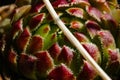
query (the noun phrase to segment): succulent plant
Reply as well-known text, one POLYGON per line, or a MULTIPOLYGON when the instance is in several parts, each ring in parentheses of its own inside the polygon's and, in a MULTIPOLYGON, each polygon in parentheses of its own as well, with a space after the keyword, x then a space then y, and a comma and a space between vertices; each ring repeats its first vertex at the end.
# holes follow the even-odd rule
MULTIPOLYGON (((10 22, 9 24, 3 33, 1 33, 0 42, 0 52, 1 62, 0 66, 2 70, 1 69, 1 74, 10 78, 10 80, 102 80, 93 68, 85 59, 75 47, 70 43, 69 39, 65 36, 61 30, 52 18, 42 0, 15 0, 16 7, 10 16, 10 22)), ((120 30, 119 32, 120 24, 120 19, 119 12, 120 14, 120 9, 116 8, 118 4, 116 0, 49 0, 60 18, 67 27, 73 34, 78 40, 90 55, 109 76, 114 80, 119 80, 120 78, 120 42, 119 43, 120 37, 120 30)))

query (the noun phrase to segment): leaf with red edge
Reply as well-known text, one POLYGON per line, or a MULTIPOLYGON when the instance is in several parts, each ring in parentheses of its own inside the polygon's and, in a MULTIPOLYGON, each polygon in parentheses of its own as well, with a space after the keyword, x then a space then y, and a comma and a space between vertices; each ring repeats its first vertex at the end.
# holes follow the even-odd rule
POLYGON ((116 45, 113 37, 111 33, 109 32, 111 31, 104 30, 100 30, 102 31, 98 31, 98 41, 99 41, 101 45, 100 44, 102 54, 101 58, 102 56, 102 59, 101 66, 104 70, 108 64, 109 60, 109 56, 108 52, 109 54, 108 49, 115 49, 116 47, 116 45))
POLYGON ((58 43, 53 44, 49 49, 49 52, 51 56, 55 61, 59 55, 61 51, 61 48, 58 43))
POLYGON ((35 29, 41 24, 45 17, 45 13, 40 13, 36 15, 32 17, 32 18, 29 23, 30 28, 31 30, 35 29))
POLYGON ((119 59, 120 57, 119 50, 117 49, 114 50, 108 49, 109 59, 110 57, 109 61, 110 59, 110 63, 117 61, 120 61, 119 59))
POLYGON ((36 79, 36 74, 35 76, 36 71, 35 73, 35 67, 37 59, 36 57, 29 55, 28 55, 24 53, 22 53, 19 58, 18 65, 19 70, 22 74, 23 75, 29 79, 34 79, 32 80, 36 79))
POLYGON ((83 27, 83 23, 77 20, 74 20, 70 22, 70 28, 78 30, 76 29, 82 29, 83 27))
POLYGON ((17 62, 17 55, 15 51, 11 49, 10 51, 9 49, 8 56, 8 61, 12 64, 16 64, 17 62))
POLYGON ((82 45, 91 56, 97 63, 100 63, 101 58, 99 49, 98 48, 95 44, 91 43, 82 43, 82 45))
POLYGON ((67 66, 63 64, 60 65, 56 67, 52 70, 50 72, 48 75, 48 80, 76 80, 76 79, 73 74, 69 69, 68 67, 67 69, 67 66))
POLYGON ((87 21, 86 21, 85 25, 87 28, 89 34, 92 39, 97 35, 97 32, 101 30, 101 28, 99 24, 94 21, 90 20, 89 20, 87 21))
POLYGON ((68 2, 65 0, 54 0, 56 1, 52 2, 53 7, 56 8, 62 7, 69 6, 68 2))
POLYGON ((105 30, 100 30, 102 31, 98 31, 97 35, 98 35, 101 42, 102 46, 104 50, 109 48, 114 49, 116 47, 114 39, 112 35, 109 31, 105 30))
POLYGON ((49 33, 51 31, 50 26, 49 24, 44 24, 40 26, 35 32, 35 34, 40 35, 42 37, 46 37, 49 33))
POLYGON ((98 21, 102 21, 100 19, 102 16, 102 12, 96 8, 94 7, 89 6, 85 8, 87 9, 86 10, 89 15, 98 21))
POLYGON ((34 35, 31 40, 29 44, 29 52, 34 54, 34 52, 36 52, 40 50, 42 50, 44 43, 44 41, 42 37, 38 35, 34 35))
POLYGON ((71 3, 78 3, 83 1, 84 2, 88 2, 88 0, 71 0, 71 3))
POLYGON ((82 7, 80 8, 85 8, 86 6, 90 6, 90 4, 88 0, 70 0, 71 5, 78 6, 82 7))
POLYGON ((77 78, 77 80, 82 80, 80 79, 85 80, 94 80, 97 74, 96 73, 96 72, 90 64, 86 61, 84 61, 84 64, 82 69, 77 78))
POLYGON ((38 58, 37 61, 36 67, 37 73, 38 76, 41 77, 45 77, 46 76, 48 71, 53 68, 54 64, 53 65, 53 61, 50 55, 47 51, 40 51, 33 54, 38 58))
POLYGON ((10 69, 14 71, 15 72, 19 71, 18 70, 18 64, 17 66, 18 62, 17 64, 18 57, 17 53, 12 49, 11 48, 8 52, 8 58, 7 56, 9 64, 8 70, 9 69, 10 69))
POLYGON ((116 20, 115 20, 111 14, 106 14, 108 13, 105 14, 101 17, 102 25, 105 25, 101 28, 106 29, 107 29, 111 31, 112 33, 112 34, 116 35, 116 31, 118 28, 118 24, 116 20))
POLYGON ((26 48, 30 39, 31 35, 31 34, 28 28, 26 27, 17 39, 16 41, 16 45, 19 51, 22 52, 20 51, 25 51, 26 48))
POLYGON ((67 13, 71 15, 79 18, 83 18, 84 16, 84 10, 81 8, 76 8, 78 7, 74 8, 68 8, 66 11, 67 13))
POLYGON ((12 26, 11 33, 10 31, 10 36, 13 38, 16 36, 19 31, 23 31, 23 20, 21 19, 15 22, 14 23, 12 26))
POLYGON ((89 42, 89 39, 83 34, 78 32, 74 32, 75 37, 79 40, 77 41, 84 42, 89 42))
POLYGON ((120 66, 119 67, 120 63, 120 56, 119 49, 113 49, 115 50, 109 49, 108 48, 108 52, 109 58, 108 56, 109 60, 108 63, 106 67, 107 74, 108 73, 111 75, 117 74, 118 71, 120 66))
MULTIPOLYGON (((104 0, 89 0, 89 1, 93 7, 97 8, 98 9, 103 13, 110 13, 111 12, 109 4, 110 1, 104 0)), ((112 4, 113 6, 113 3, 112 4)))
POLYGON ((73 57, 74 56, 72 51, 69 47, 65 46, 64 45, 59 55, 57 60, 59 60, 57 61, 61 63, 62 62, 68 65, 70 65, 71 61, 72 61, 73 57))
POLYGON ((31 10, 31 12, 40 12, 44 7, 45 6, 44 3, 37 3, 35 6, 34 4, 31 10))

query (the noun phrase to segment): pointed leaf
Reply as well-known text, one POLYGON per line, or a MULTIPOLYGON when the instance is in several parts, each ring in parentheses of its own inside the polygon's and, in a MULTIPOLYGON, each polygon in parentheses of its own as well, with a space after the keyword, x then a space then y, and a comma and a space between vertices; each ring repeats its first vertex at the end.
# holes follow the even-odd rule
POLYGON ((102 12, 101 14, 100 10, 97 9, 97 8, 89 6, 90 7, 86 7, 86 10, 89 15, 98 21, 102 21, 100 19, 102 16, 102 12))
POLYGON ((59 55, 61 51, 61 47, 57 44, 59 43, 57 43, 53 44, 49 49, 49 52, 51 56, 54 60, 57 59, 57 58, 59 55))
POLYGON ((100 31, 99 30, 98 35, 101 41, 101 43, 104 48, 102 49, 106 49, 110 48, 114 49, 116 45, 115 46, 115 42, 114 39, 112 35, 109 31, 105 30, 107 31, 100 31))
POLYGON ((80 8, 85 8, 86 6, 90 6, 90 2, 89 4, 88 0, 71 0, 71 3, 70 1, 71 5, 78 6, 82 7, 80 8))
POLYGON ((78 7, 74 8, 68 8, 66 11, 67 13, 71 15, 79 18, 83 18, 84 12, 82 8, 76 8, 78 7))
POLYGON ((98 31, 100 31, 100 27, 99 24, 94 21, 88 20, 85 24, 85 25, 87 28, 89 34, 92 39, 95 37, 93 36, 96 36, 98 31))
POLYGON ((108 50, 109 59, 107 67, 106 65, 106 70, 108 74, 112 75, 117 74, 118 70, 119 70, 120 60, 120 54, 118 49, 113 49, 115 50, 109 49, 108 50))
POLYGON ((14 23, 12 28, 11 31, 10 35, 12 38, 16 36, 19 31, 23 31, 23 22, 21 18, 20 20, 19 20, 14 23))
POLYGON ((38 52, 36 51, 42 50, 44 42, 42 37, 38 35, 34 35, 31 40, 29 46, 29 52, 31 53, 38 52))
POLYGON ((27 15, 27 14, 30 10, 31 9, 31 5, 25 5, 16 9, 15 10, 13 16, 13 20, 12 21, 14 22, 21 18, 22 16, 27 15))
POLYGON ((45 25, 41 25, 37 30, 35 33, 36 34, 41 35, 39 36, 46 37, 47 36, 50 30, 50 28, 49 24, 43 24, 45 25))
POLYGON ((20 51, 25 51, 26 48, 28 44, 29 40, 31 36, 30 32, 28 28, 25 28, 18 38, 17 37, 16 44, 16 45, 19 51, 22 52, 20 51))
POLYGON ((8 56, 7 59, 8 57, 9 67, 7 65, 8 69, 12 70, 12 71, 17 73, 18 69, 18 64, 17 66, 18 62, 17 64, 18 57, 17 53, 12 49, 11 48, 8 52, 8 56))
POLYGON ((65 0, 57 0, 52 3, 52 4, 54 8, 57 8, 62 7, 69 6, 68 2, 65 0))
POLYGON ((40 13, 36 15, 32 17, 32 18, 29 23, 30 29, 33 30, 37 28, 37 26, 38 28, 40 24, 41 24, 45 17, 45 13, 40 13))
POLYGON ((74 21, 71 21, 70 26, 70 28, 75 29, 82 29, 84 25, 83 24, 82 22, 76 20, 72 20, 74 21))
POLYGON ((35 55, 38 59, 37 60, 36 68, 37 72, 37 75, 40 77, 45 77, 46 76, 48 71, 53 68, 53 64, 54 66, 53 61, 51 57, 47 51, 42 51, 40 52, 36 52, 35 55))
POLYGON ((90 64, 86 61, 84 61, 84 64, 82 69, 77 78, 77 80, 82 80, 80 79, 85 80, 94 80, 97 74, 96 73, 96 72, 90 64))
POLYGON ((55 42, 56 44, 57 38, 57 37, 56 33, 51 33, 53 34, 48 34, 44 39, 44 46, 43 50, 49 49, 55 42))
POLYGON ((68 65, 70 65, 71 61, 72 61, 73 57, 74 56, 72 51, 69 47, 65 46, 64 45, 58 57, 58 62, 62 62, 68 65))
POLYGON ((31 10, 32 14, 34 12, 39 12, 43 9, 45 5, 42 3, 38 3, 34 5, 33 6, 31 10))
POLYGON ((70 68, 67 68, 64 64, 60 64, 62 65, 56 67, 52 70, 50 72, 48 76, 48 80, 53 80, 51 79, 56 80, 76 80, 73 74, 69 69, 70 68))
POLYGON ((74 32, 75 37, 79 40, 77 41, 84 42, 89 42, 89 39, 83 34, 78 32, 74 32))
POLYGON ((21 75, 23 75, 29 79, 33 79, 32 80, 36 79, 35 71, 35 67, 37 58, 33 56, 28 55, 24 53, 23 52, 20 56, 20 58, 18 62, 19 71, 23 74, 21 75))
POLYGON ((87 51, 91 56, 97 63, 100 63, 101 55, 100 57, 100 52, 98 48, 95 44, 89 43, 82 43, 82 45, 87 51))

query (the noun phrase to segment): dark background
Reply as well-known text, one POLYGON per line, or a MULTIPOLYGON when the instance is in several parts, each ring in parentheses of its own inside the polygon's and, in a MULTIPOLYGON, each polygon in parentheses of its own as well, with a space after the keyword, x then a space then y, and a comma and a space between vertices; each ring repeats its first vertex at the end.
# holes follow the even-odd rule
POLYGON ((120 0, 118 0, 119 5, 120 4, 120 0))
POLYGON ((14 0, 0 0, 0 6, 1 6, 13 3, 16 1, 14 0))

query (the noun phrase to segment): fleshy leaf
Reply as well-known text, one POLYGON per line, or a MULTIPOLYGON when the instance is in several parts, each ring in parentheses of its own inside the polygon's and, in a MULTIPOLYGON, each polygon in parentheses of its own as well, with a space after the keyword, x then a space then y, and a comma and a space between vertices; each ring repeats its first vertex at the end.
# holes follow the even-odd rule
POLYGON ((22 74, 23 75, 29 79, 36 79, 35 71, 35 67, 37 59, 36 57, 28 55, 24 53, 23 52, 20 56, 20 58, 18 62, 18 66, 19 70, 22 74))
POLYGON ((61 48, 58 43, 53 44, 49 49, 49 52, 52 58, 56 60, 59 55, 61 51, 61 48))
POLYGON ((105 30, 101 30, 103 31, 99 31, 98 34, 99 37, 101 41, 101 43, 104 48, 102 49, 109 48, 113 48, 111 49, 115 48, 116 44, 115 46, 115 42, 114 39, 112 35, 109 31, 105 30))
POLYGON ((108 48, 108 52, 110 57, 110 63, 111 63, 118 60, 119 62, 119 56, 120 58, 119 51, 118 49, 113 50, 109 49, 108 48))
POLYGON ((90 6, 90 2, 89 4, 88 0, 71 0, 71 4, 75 6, 76 6, 76 5, 81 7, 84 8, 87 6, 90 6))
POLYGON ((65 0, 55 0, 52 4, 54 8, 57 8, 62 7, 69 6, 68 2, 65 0))
POLYGON ((100 27, 99 24, 94 21, 88 20, 85 24, 85 25, 87 28, 89 35, 90 33, 91 38, 95 38, 93 37, 97 35, 97 31, 100 31, 100 27))
POLYGON ((80 79, 85 80, 94 80, 97 74, 96 73, 96 72, 90 64, 86 61, 84 61, 84 64, 82 70, 79 74, 77 78, 77 80, 82 80, 80 79))
POLYGON ((101 55, 100 57, 100 52, 98 48, 95 44, 89 43, 82 43, 82 45, 87 51, 96 62, 99 63, 101 58, 100 59, 101 55))
POLYGON ((68 8, 66 11, 67 13, 71 15, 79 18, 83 18, 84 14, 84 12, 82 8, 76 8, 78 7, 74 8, 68 8))
POLYGON ((35 6, 34 4, 31 10, 31 12, 40 12, 43 8, 45 5, 42 3, 37 3, 35 6))
POLYGON ((49 24, 43 24, 45 25, 41 25, 37 30, 35 33, 36 34, 41 35, 39 36, 46 37, 47 36, 50 30, 50 28, 49 24))
POLYGON ((18 70, 18 64, 17 66, 18 63, 17 62, 18 56, 16 52, 12 49, 11 48, 8 52, 8 61, 10 66, 8 67, 7 65, 6 68, 7 66, 9 70, 9 68, 15 72, 19 71, 18 70))
POLYGON ((38 59, 37 60, 36 68, 37 72, 37 75, 40 77, 45 77, 46 76, 48 71, 53 68, 53 64, 54 66, 53 61, 51 57, 47 51, 42 51, 40 52, 36 52, 35 55, 38 59))
POLYGON ((102 12, 101 14, 100 10, 97 9, 97 8, 89 6, 90 7, 86 7, 86 10, 89 15, 98 21, 102 21, 100 19, 102 16, 102 12))
POLYGON ((74 56, 72 51, 69 47, 65 46, 64 45, 58 57, 58 62, 62 63, 60 62, 62 62, 68 65, 70 65, 71 61, 72 61, 73 57, 74 56))
POLYGON ((29 52, 32 53, 36 52, 40 50, 42 50, 44 43, 43 38, 42 37, 38 35, 34 35, 31 40, 29 46, 29 52))
POLYGON ((11 49, 10 51, 9 49, 8 58, 9 62, 12 64, 16 64, 17 63, 16 59, 17 61, 17 55, 15 51, 11 49))
POLYGON ((29 23, 30 28, 31 30, 35 29, 41 24, 45 17, 45 13, 40 13, 36 15, 32 17, 32 18, 29 23))
POLYGON ((48 76, 48 80, 76 80, 73 74, 69 69, 70 68, 68 68, 63 64, 60 65, 56 67, 52 70, 50 72, 48 76))
MULTIPOLYGON (((107 14, 107 13, 103 15, 102 18, 101 17, 103 27, 101 28, 106 29, 110 30, 110 31, 113 35, 115 38, 117 34, 116 30, 118 29, 118 25, 117 21, 113 18, 111 14, 107 14)), ((114 15, 116 15, 115 13, 114 15)), ((118 17, 119 19, 119 16, 118 17)))
POLYGON ((56 33, 51 33, 53 34, 48 34, 44 39, 44 46, 43 50, 49 49, 55 42, 56 44, 57 38, 57 37, 56 33))
POLYGON ((109 31, 105 30, 100 30, 102 31, 98 31, 98 35, 101 46, 101 50, 102 54, 101 53, 102 57, 101 55, 102 59, 101 66, 104 70, 105 69, 109 61, 109 58, 108 49, 115 49, 116 47, 116 45, 114 39, 112 35, 109 31))
POLYGON ((103 0, 90 0, 92 6, 93 6, 98 9, 103 13, 110 13, 111 11, 109 5, 108 6, 109 1, 103 0))
POLYGON ((28 44, 29 40, 31 36, 31 34, 28 28, 25 28, 18 38, 17 37, 16 44, 16 45, 19 51, 25 51, 26 48, 28 44))
POLYGON ((108 64, 106 67, 107 73, 108 73, 113 77, 112 75, 117 74, 119 74, 116 72, 118 72, 120 65, 119 67, 120 63, 120 54, 118 49, 113 49, 115 50, 109 49, 108 50, 109 59, 108 64))
POLYGON ((75 29, 82 29, 83 27, 83 23, 79 21, 75 20, 73 20, 70 24, 70 28, 75 29))
POLYGON ((16 36, 19 31, 23 31, 23 22, 21 18, 20 20, 16 21, 13 25, 11 31, 10 36, 13 38, 16 36))
POLYGON ((28 14, 27 13, 30 11, 31 7, 31 5, 25 5, 16 9, 15 10, 13 14, 13 18, 12 21, 15 22, 23 16, 28 14))
POLYGON ((89 42, 89 39, 83 34, 78 32, 74 32, 75 37, 79 40, 77 41, 84 42, 89 42))

